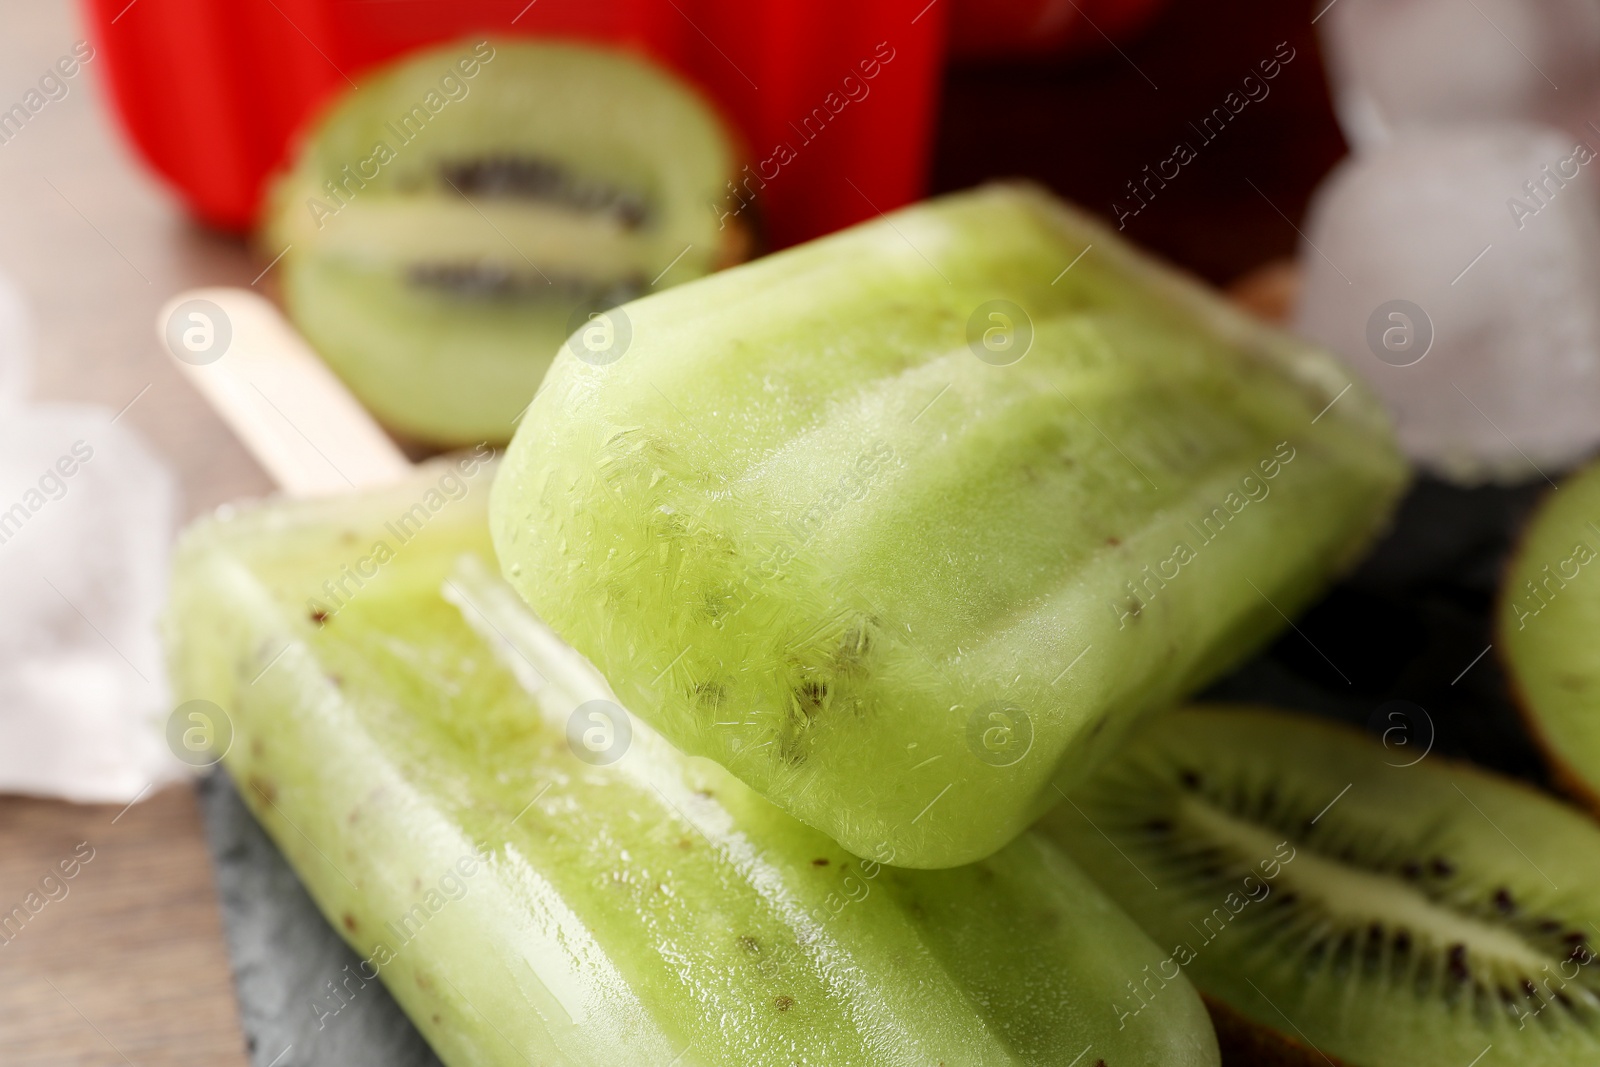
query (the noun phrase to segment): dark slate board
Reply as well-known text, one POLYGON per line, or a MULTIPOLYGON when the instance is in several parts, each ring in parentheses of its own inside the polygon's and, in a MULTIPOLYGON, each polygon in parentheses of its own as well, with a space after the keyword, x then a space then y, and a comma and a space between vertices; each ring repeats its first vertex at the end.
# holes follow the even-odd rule
POLYGON ((1403 503, 1392 530, 1359 569, 1301 618, 1258 658, 1201 695, 1201 699, 1261 702, 1326 715, 1370 730, 1390 747, 1396 763, 1416 758, 1426 751, 1473 761, 1549 788, 1548 770, 1511 701, 1497 647, 1492 649, 1495 604, 1508 554, 1547 485, 1463 490, 1425 479, 1414 486, 1403 503))
MULTIPOLYGON (((1260 702, 1341 719, 1385 737, 1399 760, 1429 752, 1465 758, 1548 786, 1546 767, 1517 719, 1495 651, 1479 656, 1492 641, 1492 612, 1507 552, 1544 487, 1463 490, 1424 480, 1408 495, 1391 533, 1361 567, 1259 657, 1202 695, 1203 699, 1260 702)), ((439 1061, 379 983, 367 983, 334 1015, 318 1018, 335 1004, 325 983, 341 981, 358 960, 326 922, 220 770, 200 787, 244 1028, 255 1067, 438 1067, 439 1061)))

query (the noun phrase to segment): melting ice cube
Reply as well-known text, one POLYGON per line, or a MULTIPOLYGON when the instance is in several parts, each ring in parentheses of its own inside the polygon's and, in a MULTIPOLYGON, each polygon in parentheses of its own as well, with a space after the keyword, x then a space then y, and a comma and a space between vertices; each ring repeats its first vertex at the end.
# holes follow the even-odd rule
POLYGON ((1332 0, 1319 0, 1320 23, 1336 108, 1348 140, 1360 151, 1382 142, 1400 128, 1456 121, 1521 120, 1542 122, 1591 139, 1600 135, 1588 122, 1600 118, 1600 5, 1590 0, 1332 0))
POLYGON ((1396 417, 1402 446, 1422 466, 1459 481, 1539 479, 1584 458, 1600 441, 1600 198, 1596 187, 1600 158, 1590 144, 1548 127, 1507 123, 1403 132, 1381 147, 1340 164, 1314 197, 1302 255, 1306 278, 1297 313, 1297 328, 1337 351, 1382 393, 1396 417))
POLYGON ((155 624, 166 593, 169 554, 176 516, 176 486, 169 470, 128 426, 111 422, 112 412, 98 407, 53 404, 20 407, 0 417, 0 605, 0 784, 0 792, 36 793, 89 802, 128 801, 181 770, 163 739, 162 725, 170 709, 155 624))

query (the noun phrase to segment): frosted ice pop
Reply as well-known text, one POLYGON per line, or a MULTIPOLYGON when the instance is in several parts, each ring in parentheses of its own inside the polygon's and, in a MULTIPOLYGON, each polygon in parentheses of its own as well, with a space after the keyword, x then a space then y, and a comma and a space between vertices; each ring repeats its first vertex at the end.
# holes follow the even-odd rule
POLYGON ((1201 1002, 1184 981, 1169 986, 1145 1018, 1121 1028, 1112 1001, 1162 955, 1059 851, 1031 835, 973 867, 927 873, 892 868, 887 853, 864 862, 768 803, 710 761, 682 756, 621 709, 593 671, 540 624, 495 573, 486 512, 487 469, 473 456, 422 467, 403 483, 357 495, 232 509, 193 527, 181 543, 167 633, 179 697, 212 701, 226 711, 234 735, 225 761, 247 802, 300 875, 330 922, 362 957, 361 977, 381 979, 450 1067, 529 1064, 765 1067, 917 1065, 1216 1064, 1215 1042, 1201 1002))
POLYGON ((777 804, 863 857, 891 847, 898 865, 941 868, 996 851, 1118 745, 1138 717, 1209 681, 1274 634, 1355 558, 1387 517, 1405 474, 1382 409, 1333 357, 1250 319, 1065 204, 1029 187, 997 186, 942 199, 623 306, 632 346, 609 363, 561 354, 520 426, 493 490, 492 529, 506 576, 542 618, 595 663, 621 697, 684 751, 714 759, 777 804))

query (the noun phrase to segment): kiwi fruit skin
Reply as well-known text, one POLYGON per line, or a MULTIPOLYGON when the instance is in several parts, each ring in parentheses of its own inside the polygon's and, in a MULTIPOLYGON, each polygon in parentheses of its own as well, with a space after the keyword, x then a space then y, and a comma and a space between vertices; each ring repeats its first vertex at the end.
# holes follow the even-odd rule
MULTIPOLYGON (((1273 1050, 1265 1062, 1340 1062, 1356 1067, 1465 1067, 1488 1048, 1525 1066, 1600 1063, 1600 929, 1600 830, 1578 813, 1535 790, 1463 763, 1391 749, 1349 728, 1304 716, 1244 706, 1186 708, 1150 721, 1115 759, 1038 824, 1161 944, 1211 1004, 1222 1047, 1273 1050)), ((1119 1009, 1138 1014, 1134 989, 1119 1009)))
POLYGON ((1279 1032, 1260 1025, 1230 1008, 1225 1002, 1210 997, 1202 997, 1213 1025, 1224 1064, 1260 1067, 1352 1067, 1337 1058, 1329 1057, 1279 1032))
POLYGON ((1600 817, 1600 645, 1594 640, 1600 629, 1600 465, 1594 462, 1563 482, 1559 490, 1547 493, 1523 533, 1522 539, 1507 567, 1497 611, 1498 650, 1509 674, 1513 695, 1531 734, 1542 748, 1561 788, 1600 817))
POLYGON ((337 98, 308 128, 292 168, 274 180, 260 243, 264 256, 284 255, 275 273, 286 310, 302 333, 379 419, 403 436, 442 446, 507 441, 555 353, 584 316, 740 261, 751 251, 751 230, 713 211, 736 172, 743 149, 714 108, 677 77, 632 54, 574 42, 470 39, 427 49, 360 77, 361 88, 337 98))

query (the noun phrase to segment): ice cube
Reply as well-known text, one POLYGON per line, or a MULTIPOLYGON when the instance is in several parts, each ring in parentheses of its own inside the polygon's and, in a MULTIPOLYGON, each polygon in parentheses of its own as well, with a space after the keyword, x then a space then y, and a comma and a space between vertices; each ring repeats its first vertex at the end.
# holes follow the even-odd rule
POLYGON ((0 605, 0 786, 0 791, 45 794, 86 802, 125 802, 182 770, 163 738, 169 700, 155 625, 166 594, 169 555, 176 516, 176 486, 172 474, 136 433, 100 407, 52 404, 17 408, 0 419, 0 605))
POLYGON ((26 395, 31 384, 32 370, 32 330, 24 302, 10 280, 0 274, 0 408, 10 407, 20 403, 26 395))
POLYGON ((1331 174, 1314 198, 1301 255, 1306 277, 1296 313, 1298 330, 1336 350, 1384 396, 1397 421, 1401 444, 1416 463, 1461 482, 1537 480, 1586 456, 1600 436, 1600 201, 1595 150, 1552 128, 1514 123, 1407 131, 1373 152, 1347 160, 1331 174))
POLYGON ((1600 5, 1590 0, 1332 0, 1320 24, 1336 109, 1348 140, 1360 150, 1374 146, 1402 127, 1456 121, 1521 120, 1549 123, 1589 139, 1597 134, 1588 124, 1600 103, 1600 5))

